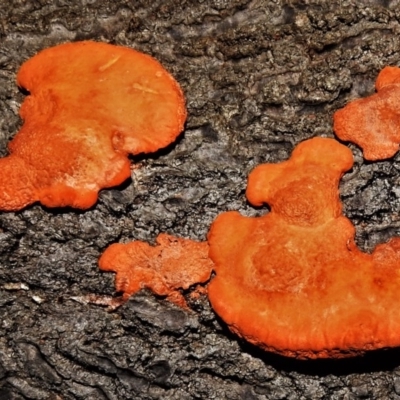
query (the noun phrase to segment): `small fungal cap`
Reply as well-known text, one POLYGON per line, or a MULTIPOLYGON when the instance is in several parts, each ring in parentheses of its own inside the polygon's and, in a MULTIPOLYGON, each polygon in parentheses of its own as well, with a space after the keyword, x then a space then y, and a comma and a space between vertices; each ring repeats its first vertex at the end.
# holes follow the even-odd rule
POLYGON ((107 248, 99 260, 99 268, 104 271, 112 271, 117 273, 115 282, 116 290, 123 292, 125 300, 141 289, 146 288, 160 296, 165 296, 172 302, 186 309, 188 307, 180 289, 186 290, 196 284, 206 282, 210 277, 213 264, 208 256, 209 247, 207 242, 199 242, 187 239, 178 238, 167 234, 160 234, 157 238, 157 246, 150 246, 147 242, 135 241, 125 244, 114 244, 107 248))
POLYGON ((377 160, 386 159, 394 156, 399 149, 400 137, 400 113, 398 105, 400 101, 400 69, 397 67, 385 67, 378 76, 375 85, 377 93, 365 98, 354 100, 349 103, 343 108, 337 111, 334 115, 334 129, 335 133, 341 140, 353 142, 362 148, 364 157, 368 160, 377 160))

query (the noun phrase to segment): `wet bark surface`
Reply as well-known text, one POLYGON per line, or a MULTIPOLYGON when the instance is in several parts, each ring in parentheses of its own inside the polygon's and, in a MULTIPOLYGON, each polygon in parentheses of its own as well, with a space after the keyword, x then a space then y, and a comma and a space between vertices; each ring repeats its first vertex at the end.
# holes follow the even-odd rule
MULTIPOLYGON (((220 211, 237 210, 246 215, 260 215, 268 210, 253 210, 245 200, 246 176, 260 162, 275 162, 287 159, 297 142, 315 136, 333 137, 332 114, 350 100, 373 93, 375 76, 383 66, 400 64, 400 2, 396 0, 366 1, 268 1, 264 0, 202 1, 57 0, 5 1, 0 3, 0 155, 7 155, 7 144, 22 124, 17 112, 25 95, 16 87, 15 77, 20 65, 41 49, 68 41, 91 39, 132 47, 156 57, 179 81, 187 97, 188 117, 185 131, 174 145, 152 156, 131 158, 138 167, 132 170, 132 179, 118 188, 103 191, 96 206, 85 212, 68 209, 48 209, 36 204, 18 213, 0 213, 0 399, 248 399, 400 399, 400 353, 398 349, 370 353, 363 357, 337 361, 298 361, 268 354, 238 340, 214 314, 205 296, 195 300, 187 296, 192 312, 184 311, 144 291, 113 312, 86 301, 114 296, 113 274, 98 271, 97 258, 109 244, 137 239, 152 242, 160 231, 204 241, 211 222, 220 211)), ((390 160, 371 163, 365 162, 359 149, 351 145, 355 159, 354 168, 342 179, 341 190, 345 213, 357 226, 357 244, 366 251, 400 233, 399 154, 390 160)))

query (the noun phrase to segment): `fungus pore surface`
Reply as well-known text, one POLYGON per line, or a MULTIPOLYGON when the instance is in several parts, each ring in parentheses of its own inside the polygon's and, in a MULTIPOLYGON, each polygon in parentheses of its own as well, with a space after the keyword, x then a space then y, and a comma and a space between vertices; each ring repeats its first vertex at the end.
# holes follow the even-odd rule
POLYGON ((334 114, 334 130, 336 134, 340 139, 353 142, 360 146, 363 150, 364 157, 368 160, 378 160, 392 157, 399 150, 400 136, 400 68, 396 67, 385 67, 378 75, 375 86, 377 93, 365 98, 352 101, 334 114))
POLYGON ((123 292, 123 299, 127 299, 141 289, 146 288, 158 295, 166 296, 168 300, 183 308, 187 308, 187 304, 179 289, 187 289, 194 284, 206 282, 210 277, 213 265, 208 256, 209 247, 207 242, 198 242, 191 240, 174 237, 167 234, 161 234, 156 238, 157 245, 153 246, 137 240, 127 244, 113 244, 106 249, 99 260, 99 268, 104 271, 112 271, 117 273, 115 282, 116 290, 123 292))
POLYGON ((339 181, 344 172, 352 167, 353 159, 349 149, 332 139, 314 138, 298 145, 289 160, 278 164, 265 164, 257 167, 249 174, 247 193, 248 200, 256 207, 268 202, 272 210, 262 217, 252 218, 242 216, 237 212, 226 212, 216 218, 209 233, 210 256, 215 264, 216 277, 211 281, 208 290, 212 306, 233 332, 261 348, 287 356, 302 358, 344 357, 360 354, 368 350, 400 345, 400 273, 400 238, 394 238, 385 244, 378 245, 372 254, 362 253, 354 243, 355 229, 351 222, 342 215, 338 187, 339 181))
POLYGON ((186 116, 186 111, 182 91, 172 76, 153 58, 132 49, 103 43, 86 41, 59 45, 42 51, 22 65, 17 77, 18 85, 30 92, 19 110, 24 124, 9 145, 9 155, 0 160, 0 210, 18 210, 36 201, 50 207, 70 206, 85 209, 96 203, 99 189, 119 185, 130 176, 130 164, 127 155, 153 152, 173 142, 182 130, 186 116))

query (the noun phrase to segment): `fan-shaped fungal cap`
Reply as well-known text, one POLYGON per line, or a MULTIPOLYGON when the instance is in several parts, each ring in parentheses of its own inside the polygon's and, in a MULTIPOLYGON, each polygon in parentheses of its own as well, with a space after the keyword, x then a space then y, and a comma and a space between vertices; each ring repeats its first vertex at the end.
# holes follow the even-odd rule
POLYGON ((186 115, 183 95, 179 86, 170 74, 152 57, 128 48, 87 41, 65 44, 44 50, 22 65, 17 77, 18 84, 30 92, 21 107, 20 114, 25 123, 9 145, 10 155, 0 159, 0 210, 17 210, 37 200, 49 207, 68 206, 86 208, 95 204, 99 189, 120 184, 130 176, 130 163, 126 155, 152 152, 173 142, 182 130, 186 115))
POLYGON ((160 234, 157 238, 157 246, 151 246, 145 242, 137 241, 126 244, 114 244, 108 247, 99 260, 100 269, 104 271, 113 271, 117 273, 115 282, 116 290, 123 292, 125 299, 143 288, 148 288, 156 294, 162 296, 167 296, 168 300, 182 307, 187 308, 185 299, 178 289, 187 289, 194 284, 206 282, 210 277, 213 264, 208 257, 208 242, 198 242, 187 239, 178 238, 165 234, 160 234))
POLYGON ((365 98, 352 101, 334 114, 334 130, 336 134, 340 139, 353 142, 360 146, 363 150, 364 157, 369 160, 376 160, 390 158, 399 150, 400 136, 400 68, 394 67, 385 67, 378 76, 375 85, 377 93, 365 98))
POLYGON ((400 302, 398 294, 400 289, 400 238, 392 239, 389 243, 379 245, 371 255, 361 252, 356 246, 354 240, 355 229, 349 220, 342 215, 338 189, 339 178, 352 166, 352 154, 348 148, 331 139, 316 138, 301 143, 285 163, 260 165, 249 176, 247 193, 249 201, 257 205, 267 202, 271 207, 271 212, 259 218, 242 217, 238 212, 227 212, 217 217, 209 231, 210 256, 215 264, 216 277, 209 284, 209 297, 214 309, 235 333, 266 350, 300 358, 341 357, 362 353, 367 350, 400 345, 400 302))

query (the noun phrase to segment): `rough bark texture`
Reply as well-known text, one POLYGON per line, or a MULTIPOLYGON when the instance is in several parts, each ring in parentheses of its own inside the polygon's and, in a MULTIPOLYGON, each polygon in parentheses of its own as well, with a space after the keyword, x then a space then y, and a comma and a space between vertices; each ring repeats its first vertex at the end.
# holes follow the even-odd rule
MULTIPOLYGON (((35 205, 19 213, 0 213, 0 399, 107 399, 111 400, 144 399, 400 399, 400 354, 398 349, 376 352, 361 358, 338 361, 301 362, 268 354, 237 340, 211 310, 206 297, 189 301, 194 311, 190 314, 144 291, 111 314, 102 307, 81 302, 86 295, 113 296, 113 274, 99 272, 96 259, 109 243, 137 239, 153 241, 159 232, 204 240, 210 224, 221 211, 238 210, 249 216, 267 211, 253 209, 245 201, 246 174, 259 163, 285 160, 298 142, 314 136, 332 136, 332 113, 352 99, 373 93, 375 76, 384 65, 400 65, 400 2, 396 0, 331 1, 203 0, 106 0, 7 0, 0 3, 0 155, 7 154, 6 145, 21 124, 17 111, 24 96, 15 85, 15 75, 21 63, 43 48, 71 40, 91 39, 130 46, 153 55, 177 78, 186 93, 189 116, 184 134, 173 146, 151 157, 136 158, 141 167, 132 171, 132 180, 116 189, 102 191, 99 203, 89 211, 51 210, 35 205)), ((354 169, 344 177, 341 188, 345 214, 356 224, 358 244, 366 251, 400 232, 400 154, 385 162, 365 163, 358 148, 351 146, 356 159, 354 169)))

